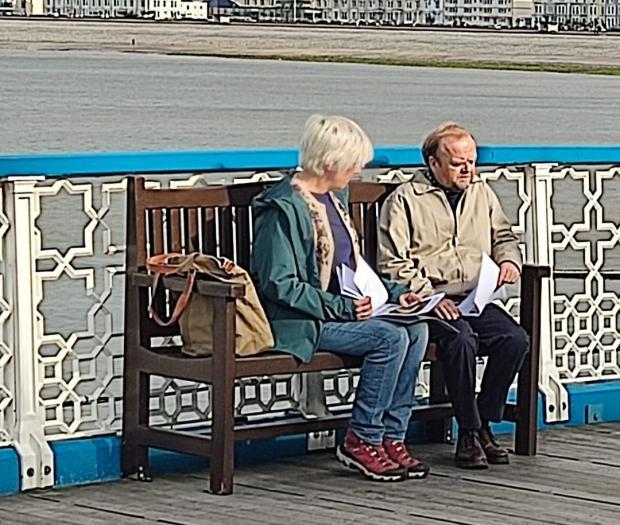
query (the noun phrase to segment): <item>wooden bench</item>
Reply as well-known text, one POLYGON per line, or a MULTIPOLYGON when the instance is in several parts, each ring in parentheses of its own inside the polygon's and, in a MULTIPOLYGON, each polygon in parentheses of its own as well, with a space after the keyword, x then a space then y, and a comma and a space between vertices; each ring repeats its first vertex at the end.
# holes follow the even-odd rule
MULTIPOLYGON (((226 256, 247 269, 250 261, 251 199, 264 189, 264 183, 252 183, 196 189, 166 190, 146 189, 143 177, 128 180, 127 213, 127 238, 122 465, 123 476, 135 475, 143 480, 149 478, 148 448, 152 447, 205 456, 210 460, 210 492, 217 494, 230 494, 233 488, 234 446, 236 441, 343 428, 347 425, 348 415, 329 415, 317 418, 287 418, 255 424, 240 424, 235 419, 235 381, 239 378, 280 374, 332 371, 360 367, 357 359, 322 351, 308 364, 301 363, 291 356, 275 352, 253 357, 235 357, 235 298, 243 293, 242 286, 197 280, 194 292, 208 296, 214 301, 214 354, 210 357, 187 357, 176 347, 157 348, 152 338, 178 335, 178 326, 162 328, 149 317, 147 309, 151 279, 145 268, 145 259, 154 254, 198 250, 204 253, 226 256), (192 433, 153 427, 149 424, 149 379, 151 375, 183 379, 211 385, 212 420, 208 434, 192 433)), ((519 376, 517 403, 506 408, 506 419, 516 421, 515 451, 520 454, 536 454, 537 390, 539 352, 539 312, 541 278, 549 275, 549 269, 525 265, 521 283, 521 323, 531 336, 531 351, 519 376)), ((365 182, 352 182, 350 196, 352 217, 360 234, 362 250, 369 261, 374 261, 377 241, 377 215, 381 202, 395 185, 365 182)), ((435 441, 444 441, 450 436, 452 408, 447 401, 440 363, 432 362, 429 405, 415 408, 413 418, 428 420, 428 436, 435 441)), ((158 308, 164 308, 171 295, 183 289, 184 278, 174 276, 163 279, 165 290, 157 296, 158 308)), ((427 358, 434 360, 432 345, 427 351, 427 358)))

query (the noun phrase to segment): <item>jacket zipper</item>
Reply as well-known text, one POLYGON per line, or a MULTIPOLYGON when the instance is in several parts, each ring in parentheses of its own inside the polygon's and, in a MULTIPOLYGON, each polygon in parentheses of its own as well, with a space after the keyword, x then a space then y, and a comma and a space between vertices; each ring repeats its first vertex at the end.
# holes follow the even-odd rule
POLYGON ((445 194, 441 189, 437 189, 440 193, 444 204, 450 216, 453 227, 452 245, 455 250, 455 254, 460 265, 460 281, 464 283, 464 263, 460 255, 458 248, 460 242, 459 237, 459 226, 458 217, 460 217, 465 191, 460 197, 455 212, 453 212, 451 207, 445 194))

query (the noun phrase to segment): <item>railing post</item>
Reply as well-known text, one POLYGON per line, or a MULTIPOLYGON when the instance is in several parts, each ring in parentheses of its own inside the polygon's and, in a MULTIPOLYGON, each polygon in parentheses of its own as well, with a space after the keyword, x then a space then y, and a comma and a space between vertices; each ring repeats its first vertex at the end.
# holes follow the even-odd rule
POLYGON ((20 457, 22 490, 51 486, 54 482, 54 468, 53 455, 44 435, 44 412, 39 400, 41 381, 38 354, 39 340, 36 319, 37 313, 35 292, 36 270, 35 233, 35 221, 37 214, 35 186, 44 177, 8 177, 7 182, 7 209, 11 227, 7 235, 7 276, 10 280, 11 291, 14 301, 14 307, 12 319, 13 347, 15 351, 15 382, 17 386, 15 394, 15 448, 20 457))
MULTIPOLYGON (((540 307, 540 367, 539 388, 545 398, 545 421, 549 423, 554 422, 565 421, 569 419, 569 406, 568 393, 565 387, 561 382, 554 360, 553 325, 553 312, 554 282, 552 274, 551 279, 543 279, 541 284, 540 307)), ((531 179, 530 194, 532 198, 532 208, 531 219, 526 229, 529 233, 527 241, 531 248, 528 258, 536 265, 547 266, 553 270, 554 263, 551 245, 551 227, 553 223, 553 214, 551 197, 553 193, 551 171, 556 164, 550 163, 533 164, 534 173, 531 179)))

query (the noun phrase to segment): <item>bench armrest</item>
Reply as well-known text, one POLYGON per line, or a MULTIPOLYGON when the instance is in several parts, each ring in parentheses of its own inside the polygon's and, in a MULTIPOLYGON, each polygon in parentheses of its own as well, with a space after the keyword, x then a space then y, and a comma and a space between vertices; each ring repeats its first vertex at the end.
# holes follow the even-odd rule
POLYGON ((550 277, 551 273, 551 268, 547 265, 523 264, 522 269, 522 278, 540 280, 541 278, 550 277))
POLYGON ((542 280, 551 276, 550 266, 542 265, 524 264, 522 269, 521 282, 521 291, 520 296, 521 300, 520 323, 530 335, 538 339, 540 327, 540 305, 542 290, 542 280))
MULTIPOLYGON (((202 280, 196 279, 194 287, 194 291, 202 295, 213 297, 217 297, 236 298, 244 295, 245 291, 245 286, 241 284, 229 284, 213 281, 202 280)), ((153 279, 152 275, 144 271, 134 271, 127 275, 133 285, 139 287, 143 288, 152 286, 153 279)), ((186 280, 183 276, 166 276, 160 281, 166 289, 177 292, 182 292, 185 286, 186 280)))

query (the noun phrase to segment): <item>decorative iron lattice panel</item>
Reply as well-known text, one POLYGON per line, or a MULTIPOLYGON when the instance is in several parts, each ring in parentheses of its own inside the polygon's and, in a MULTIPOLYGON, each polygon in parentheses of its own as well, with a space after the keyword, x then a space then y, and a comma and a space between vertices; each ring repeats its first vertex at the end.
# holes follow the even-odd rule
POLYGON ((124 214, 126 181, 106 177, 93 180, 75 179, 42 183, 37 188, 38 203, 35 235, 37 279, 35 293, 38 315, 39 356, 43 380, 40 397, 45 410, 46 434, 62 436, 115 431, 120 427, 124 277, 124 214))
POLYGON ((620 268, 620 210, 617 204, 620 197, 620 169, 616 167, 607 169, 563 167, 550 170, 549 179, 551 189, 550 262, 555 271, 570 270, 586 270, 586 280, 567 277, 557 277, 552 281, 553 299, 553 353, 561 382, 568 383, 620 378, 620 337, 618 332, 620 309, 620 281, 606 276, 606 272, 618 272, 620 268))
POLYGON ((14 396, 13 355, 13 350, 9 338, 7 321, 11 314, 11 302, 7 288, 6 277, 6 253, 5 238, 10 222, 4 210, 4 202, 5 194, 4 190, 0 185, 0 447, 8 445, 11 440, 11 431, 14 396))

